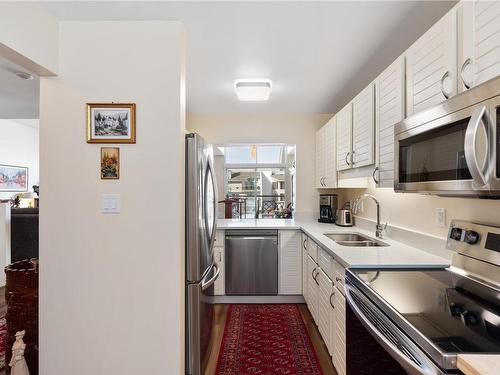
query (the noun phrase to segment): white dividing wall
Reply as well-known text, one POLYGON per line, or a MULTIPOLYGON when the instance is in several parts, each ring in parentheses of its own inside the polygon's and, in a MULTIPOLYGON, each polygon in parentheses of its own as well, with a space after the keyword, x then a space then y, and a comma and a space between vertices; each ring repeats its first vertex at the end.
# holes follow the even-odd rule
MULTIPOLYGON (((38 120, 10 120, 0 119, 0 164, 20 166, 29 168, 28 173, 28 191, 33 192, 32 186, 39 184, 39 135, 38 120)), ((20 193, 16 192, 0 192, 0 199, 8 199, 20 193)))
POLYGON ((83 374, 88 375, 177 375, 183 373, 184 353, 184 164, 184 41, 182 25, 178 22, 156 21, 60 22, 59 77, 41 78, 40 129, 40 175, 42 200, 40 211, 40 374, 53 375, 83 374), (101 180, 99 174, 100 144, 86 144, 86 102, 135 102, 137 106, 137 144, 120 145, 121 163, 120 181, 101 180), (121 214, 101 214, 101 196, 104 192, 121 194, 121 214))
POLYGON ((187 120, 188 131, 197 132, 203 136, 208 142, 216 144, 239 143, 284 143, 296 145, 296 162, 297 166, 296 185, 296 199, 297 213, 309 216, 317 215, 319 208, 318 191, 314 188, 315 174, 315 145, 316 131, 327 122, 332 116, 331 114, 317 115, 256 115, 252 114, 240 115, 205 115, 189 114, 187 120))
MULTIPOLYGON (((10 239, 11 225, 10 204, 6 203, 0 203, 0 264, 1 270, 4 270, 5 266, 10 263, 11 256, 10 253, 10 239)), ((0 272, 0 287, 6 286, 6 277, 5 272, 0 272)))

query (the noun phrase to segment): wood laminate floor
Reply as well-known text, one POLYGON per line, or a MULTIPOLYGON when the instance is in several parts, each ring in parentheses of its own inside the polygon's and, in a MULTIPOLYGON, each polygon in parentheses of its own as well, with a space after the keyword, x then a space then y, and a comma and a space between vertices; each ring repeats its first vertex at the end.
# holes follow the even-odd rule
MULTIPOLYGON (((324 374, 325 375, 337 375, 330 356, 310 313, 305 304, 300 304, 299 308, 313 345, 324 374)), ((205 375, 215 375, 216 371, 218 358, 222 341, 227 314, 228 309, 228 305, 218 304, 215 307, 214 338, 213 348, 208 363, 205 375)))

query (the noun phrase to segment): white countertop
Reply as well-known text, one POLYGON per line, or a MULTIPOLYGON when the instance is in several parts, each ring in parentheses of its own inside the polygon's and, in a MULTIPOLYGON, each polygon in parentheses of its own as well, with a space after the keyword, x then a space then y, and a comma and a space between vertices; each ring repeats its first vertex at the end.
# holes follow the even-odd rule
POLYGON ((390 246, 384 247, 349 247, 340 245, 323 234, 328 233, 359 233, 375 239, 375 233, 356 227, 340 227, 333 224, 324 224, 313 221, 299 221, 292 219, 219 219, 217 223, 218 229, 299 229, 303 231, 345 267, 359 268, 444 268, 450 265, 449 260, 432 254, 420 249, 403 244, 387 238, 380 240, 390 246))

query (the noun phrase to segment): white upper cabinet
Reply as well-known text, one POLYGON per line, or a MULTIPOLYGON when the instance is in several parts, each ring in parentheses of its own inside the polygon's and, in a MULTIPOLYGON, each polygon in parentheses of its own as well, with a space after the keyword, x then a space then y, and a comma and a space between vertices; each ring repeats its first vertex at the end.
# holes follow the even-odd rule
POLYGON ((351 168, 351 161, 350 161, 352 149, 352 102, 351 102, 338 112, 336 116, 337 125, 336 130, 337 137, 336 141, 337 157, 337 170, 345 170, 351 168))
POLYGON ((407 116, 411 115, 442 102, 457 93, 457 43, 456 10, 455 7, 435 24, 409 48, 406 54, 407 102, 407 116))
POLYGON ((334 117, 326 124, 325 129, 325 175, 324 184, 329 188, 337 188, 337 178, 336 155, 336 117, 334 117))
POLYGON ((323 183, 325 168, 325 155, 326 143, 324 135, 325 131, 323 126, 316 133, 316 144, 315 142, 316 148, 316 181, 315 183, 317 188, 321 188, 324 186, 323 183))
POLYGON ((337 188, 337 183, 336 153, 335 150, 336 144, 335 140, 336 134, 336 117, 332 117, 332 119, 316 132, 316 188, 337 188))
POLYGON ((353 99, 352 104, 352 146, 351 163, 353 168, 374 164, 374 146, 375 116, 374 85, 370 84, 353 99))
POLYGON ((394 175, 394 125, 404 119, 405 115, 405 108, 404 93, 405 87, 404 58, 402 55, 384 71, 376 80, 376 111, 377 139, 377 169, 374 176, 377 187, 393 187, 394 175))
POLYGON ((459 32, 458 51, 459 91, 462 91, 500 75, 500 1, 475 1, 462 1, 458 7, 459 32))

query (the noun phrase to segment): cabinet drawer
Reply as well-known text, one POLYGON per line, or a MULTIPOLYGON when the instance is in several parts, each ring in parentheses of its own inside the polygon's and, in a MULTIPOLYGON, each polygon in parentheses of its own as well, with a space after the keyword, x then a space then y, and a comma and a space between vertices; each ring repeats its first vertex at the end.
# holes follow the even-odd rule
POLYGON ((341 264, 334 260, 333 261, 334 275, 333 280, 338 289, 342 291, 343 294, 345 294, 344 290, 345 274, 345 269, 341 264))
POLYGON ((318 247, 317 245, 312 239, 308 237, 307 240, 307 245, 306 243, 308 253, 310 257, 314 260, 315 263, 318 263, 318 247))
POLYGON ((318 263, 324 273, 332 280, 334 280, 334 273, 332 268, 333 261, 333 257, 326 251, 320 247, 318 245, 318 263))

